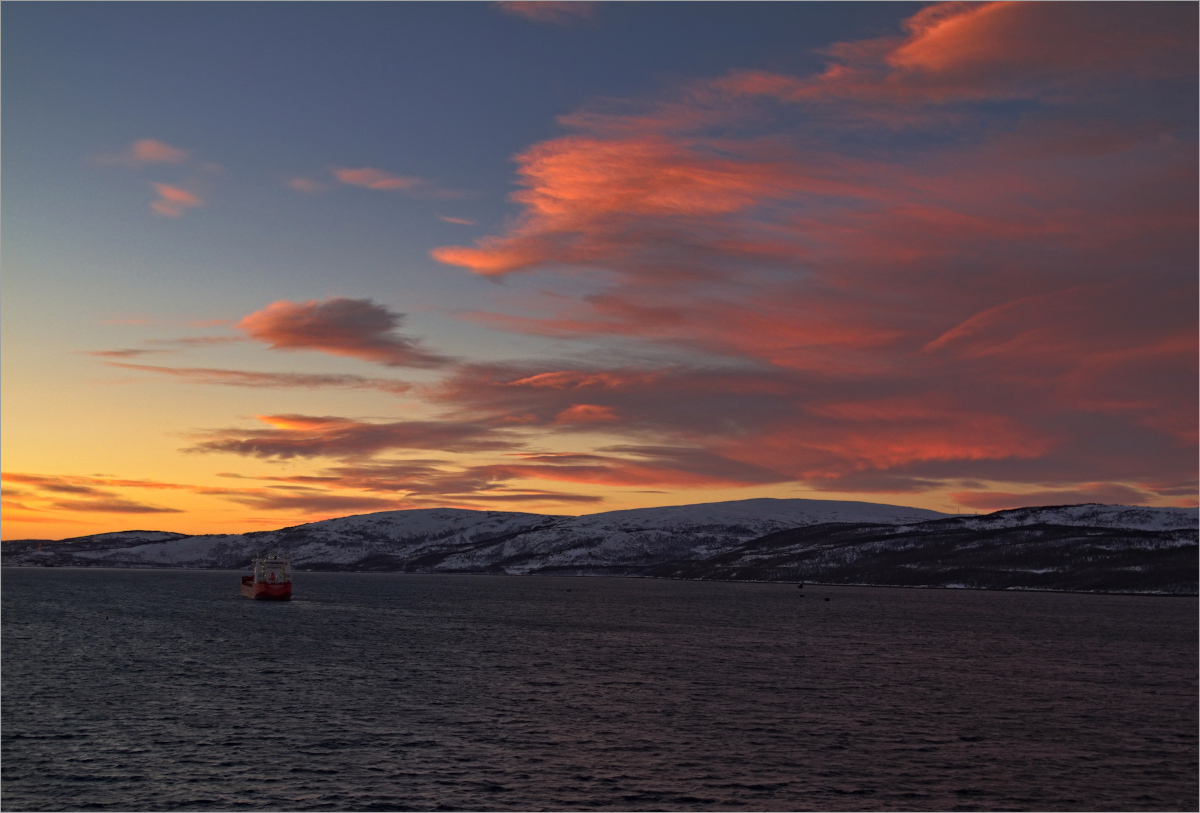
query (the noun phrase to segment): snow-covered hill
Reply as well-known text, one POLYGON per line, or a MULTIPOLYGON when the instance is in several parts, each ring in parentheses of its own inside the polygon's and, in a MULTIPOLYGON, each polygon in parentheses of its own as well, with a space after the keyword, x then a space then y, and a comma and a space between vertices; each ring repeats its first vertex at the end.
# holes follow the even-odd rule
MULTIPOLYGON (((664 575, 687 578, 795 578, 803 567, 807 579, 818 579, 821 570, 905 551, 917 551, 954 537, 954 558, 979 545, 1014 544, 1020 539, 1051 539, 1069 567, 1071 540, 1106 538, 1107 549, 1130 551, 1135 558, 1156 551, 1196 545, 1197 509, 1088 505, 1014 509, 983 516, 949 515, 917 508, 848 501, 754 499, 739 501, 606 512, 578 517, 445 508, 382 512, 334 519, 272 531, 243 534, 186 536, 162 532, 134 531, 36 544, 35 540, 3 543, 5 565, 26 565, 232 569, 246 567, 256 552, 277 549, 292 559, 295 569, 464 573, 664 575)), ((1121 567, 1140 567, 1126 556, 1121 567)))
POLYGON ((1152 508, 1136 506, 1082 504, 1078 505, 1034 507, 1005 510, 982 516, 965 516, 956 518, 955 522, 966 527, 981 528, 1006 528, 1042 524, 1065 526, 1113 528, 1154 531, 1189 528, 1194 530, 1200 521, 1200 508, 1152 508))
POLYGON ((245 565, 257 550, 280 549, 300 569, 374 569, 381 570, 494 571, 501 562, 506 572, 528 572, 539 567, 613 563, 654 562, 667 558, 703 556, 778 530, 828 522, 912 523, 949 516, 924 509, 845 501, 757 499, 740 501, 607 512, 577 517, 446 508, 391 511, 337 518, 278 530, 237 535, 183 535, 142 531, 99 535, 45 544, 41 553, 4 547, 7 564, 53 563, 127 567, 237 568, 245 565))
POLYGON ((781 530, 834 522, 864 522, 900 525, 950 516, 930 510, 859 502, 792 499, 756 499, 740 501, 615 511, 562 519, 554 524, 513 537, 490 547, 465 550, 446 560, 443 567, 450 570, 488 569, 501 562, 504 572, 515 573, 558 570, 566 573, 578 569, 628 568, 681 559, 702 559, 726 551, 741 543, 781 530))

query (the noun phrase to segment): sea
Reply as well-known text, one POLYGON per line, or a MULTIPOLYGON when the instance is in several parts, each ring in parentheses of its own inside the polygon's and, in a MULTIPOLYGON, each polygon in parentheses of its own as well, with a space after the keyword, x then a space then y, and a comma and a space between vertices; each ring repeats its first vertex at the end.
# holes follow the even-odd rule
POLYGON ((291 603, 255 602, 240 596, 238 572, 5 568, 2 573, 0 806, 5 810, 1196 810, 1199 805, 1197 598, 551 577, 297 573, 291 603))

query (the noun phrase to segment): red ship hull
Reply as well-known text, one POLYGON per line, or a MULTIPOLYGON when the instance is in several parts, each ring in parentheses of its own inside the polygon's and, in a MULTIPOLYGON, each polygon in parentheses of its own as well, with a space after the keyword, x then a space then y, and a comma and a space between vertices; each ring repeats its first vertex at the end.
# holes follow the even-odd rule
POLYGON ((290 600, 292 591, 292 586, 290 582, 279 583, 275 584, 263 582, 255 582, 252 576, 242 577, 241 591, 244 596, 257 600, 290 600))

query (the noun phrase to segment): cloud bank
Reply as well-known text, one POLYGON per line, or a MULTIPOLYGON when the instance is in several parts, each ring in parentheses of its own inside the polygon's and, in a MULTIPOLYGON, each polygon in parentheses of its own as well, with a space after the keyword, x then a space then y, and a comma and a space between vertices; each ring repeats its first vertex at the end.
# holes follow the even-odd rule
POLYGON ((493 419, 560 428, 588 415, 612 435, 685 444, 828 491, 956 494, 964 506, 1017 504, 1051 495, 1117 495, 1140 502, 1195 500, 1197 386, 1195 81, 1196 9, 1190 5, 981 4, 931 5, 890 36, 830 46, 825 71, 807 77, 746 70, 676 89, 655 100, 602 104, 562 118, 571 133, 533 146, 516 157, 521 214, 511 228, 470 245, 435 248, 435 259, 485 276, 587 279, 595 291, 583 297, 513 296, 513 310, 474 316, 496 328, 597 342, 618 339, 712 357, 714 367, 568 370, 552 360, 515 369, 480 366, 457 369, 438 395, 444 404, 493 419), (992 499, 955 486, 965 480, 1005 484, 992 499))

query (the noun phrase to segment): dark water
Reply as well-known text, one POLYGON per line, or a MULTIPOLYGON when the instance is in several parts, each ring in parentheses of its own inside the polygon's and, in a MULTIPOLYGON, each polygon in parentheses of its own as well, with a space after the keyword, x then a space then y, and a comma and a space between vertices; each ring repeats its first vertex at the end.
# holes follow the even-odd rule
POLYGON ((525 809, 722 810, 881 809, 1196 810, 1198 800, 1197 599, 842 588, 598 579, 298 574, 295 601, 280 605, 242 599, 236 573, 5 569, 3 573, 2 805, 5 810, 170 809, 525 809))

